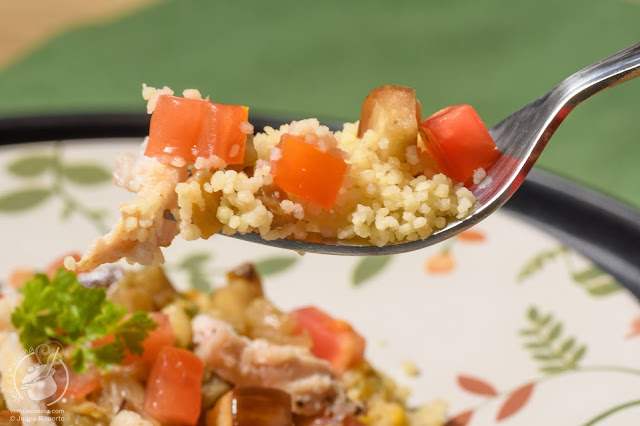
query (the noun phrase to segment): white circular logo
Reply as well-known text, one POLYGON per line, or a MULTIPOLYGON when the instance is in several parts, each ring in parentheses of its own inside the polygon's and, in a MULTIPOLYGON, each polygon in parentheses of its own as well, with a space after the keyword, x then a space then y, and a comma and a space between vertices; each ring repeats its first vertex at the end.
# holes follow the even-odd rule
POLYGON ((58 342, 50 341, 36 347, 35 349, 31 348, 17 361, 13 373, 13 384, 15 395, 18 399, 29 399, 36 402, 45 401, 47 406, 51 406, 63 398, 68 388, 70 373, 62 358, 62 347, 58 342))

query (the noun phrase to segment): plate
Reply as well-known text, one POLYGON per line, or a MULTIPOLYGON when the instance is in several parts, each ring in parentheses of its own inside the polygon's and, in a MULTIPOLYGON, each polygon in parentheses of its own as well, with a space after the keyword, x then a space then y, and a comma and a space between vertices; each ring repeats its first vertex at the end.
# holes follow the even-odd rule
MULTIPOLYGON (((529 178, 505 208, 455 239, 412 253, 386 257, 356 258, 298 254, 217 236, 208 241, 185 242, 179 239, 165 253, 168 271, 179 286, 209 289, 223 282, 225 270, 245 262, 255 262, 263 273, 266 293, 284 310, 312 303, 352 322, 367 339, 367 354, 372 363, 412 389, 411 402, 417 404, 438 398, 448 401, 455 425, 616 425, 637 423, 640 407, 637 390, 640 384, 640 311, 636 296, 640 294, 639 252, 640 216, 636 211, 590 190, 538 171, 529 178), (416 363, 420 374, 409 377, 403 368, 404 362, 416 363)), ((149 120, 146 116, 124 114, 21 118, 0 120, 0 143, 14 142, 0 147, 0 227, 3 243, 0 280, 17 266, 42 267, 62 253, 82 250, 117 219, 117 206, 131 195, 109 183, 116 154, 137 149, 149 120)), ((256 128, 283 120, 255 120, 256 128)))

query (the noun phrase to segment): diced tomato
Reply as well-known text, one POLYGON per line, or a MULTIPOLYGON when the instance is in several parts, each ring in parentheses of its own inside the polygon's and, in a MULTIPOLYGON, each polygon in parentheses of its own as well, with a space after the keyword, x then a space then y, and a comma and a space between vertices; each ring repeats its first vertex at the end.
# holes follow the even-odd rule
POLYGON ((204 370, 204 363, 194 354, 188 350, 172 347, 165 347, 160 352, 151 370, 145 393, 144 406, 144 411, 162 423, 169 424, 196 425, 201 412, 201 387, 204 370))
POLYGON ((498 159, 501 155, 487 128, 473 108, 468 105, 459 105, 445 108, 422 121, 420 125, 426 136, 425 144, 428 152, 435 160, 440 170, 453 180, 467 184, 471 183, 474 171, 480 168, 489 169, 498 159))
POLYGON ((196 148, 197 150, 197 156, 209 157, 215 155, 222 159, 228 164, 242 164, 244 159, 247 135, 241 131, 241 123, 248 121, 248 107, 235 105, 224 105, 203 101, 205 105, 202 125, 196 148))
POLYGON ((272 173, 276 185, 287 192, 319 205, 328 210, 332 208, 338 195, 347 169, 347 165, 344 159, 330 152, 324 152, 317 146, 307 143, 300 137, 284 133, 277 147, 280 151, 279 159, 271 161, 272 173))
POLYGON ((97 369, 95 367, 90 369, 85 373, 75 373, 68 368, 66 373, 62 371, 58 371, 54 377, 58 382, 58 384, 56 396, 60 396, 64 391, 64 396, 68 398, 77 399, 85 398, 86 396, 95 391, 100 387, 100 375, 97 369), (68 375, 68 385, 65 392, 65 387, 67 383, 67 373, 68 375))
POLYGON ((195 148, 203 116, 203 101, 171 96, 160 96, 158 100, 150 122, 149 137, 145 153, 148 156, 159 156, 164 155, 181 157, 192 162, 195 158, 195 148))
POLYGON ((57 258, 48 265, 45 272, 49 279, 53 279, 56 273, 59 268, 64 268, 64 259, 69 256, 73 257, 78 262, 81 258, 81 254, 77 252, 69 252, 57 258))
POLYGON ((297 320, 300 330, 308 332, 312 340, 312 346, 311 350, 314 355, 329 362, 333 370, 340 374, 364 360, 365 340, 347 322, 332 317, 323 311, 315 307, 302 307, 291 312, 292 316, 297 320))
MULTIPOLYGON (((164 347, 174 346, 176 339, 175 334, 170 324, 169 318, 166 314, 157 312, 148 313, 157 325, 157 327, 149 332, 147 337, 142 343, 143 351, 142 355, 128 353, 122 363, 125 365, 131 364, 138 361, 142 361, 150 365, 155 361, 158 354, 164 347)), ((98 347, 113 342, 113 336, 109 335, 97 340, 93 342, 93 346, 98 347)), ((130 313, 123 318, 124 322, 130 315, 130 313)))
POLYGON ((241 123, 248 120, 248 108, 244 106, 215 104, 207 101, 162 95, 159 98, 150 122, 149 139, 145 153, 148 156, 178 156, 191 163, 198 157, 208 157, 215 155, 221 158, 228 164, 239 164, 243 163, 247 135, 241 131, 241 123))

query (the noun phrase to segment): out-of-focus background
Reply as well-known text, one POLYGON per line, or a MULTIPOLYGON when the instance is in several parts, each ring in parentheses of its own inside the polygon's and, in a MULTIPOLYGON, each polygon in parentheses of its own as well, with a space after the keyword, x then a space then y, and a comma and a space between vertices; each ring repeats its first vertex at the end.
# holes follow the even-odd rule
MULTIPOLYGON (((0 117, 32 114, 98 111, 144 111, 140 84, 168 85, 177 90, 196 87, 217 102, 246 104, 254 113, 279 117, 357 120, 362 100, 373 87, 389 83, 415 87, 425 115, 449 104, 467 103, 474 105, 489 126, 546 91, 573 72, 640 40, 640 0, 589 0, 489 1, 463 0, 444 2, 418 0, 354 2, 327 0, 321 2, 245 0, 241 2, 200 0, 112 0, 105 2, 78 0, 0 0, 0 117)), ((640 208, 640 78, 592 98, 573 112, 557 132, 540 160, 540 166, 589 185, 640 208)))

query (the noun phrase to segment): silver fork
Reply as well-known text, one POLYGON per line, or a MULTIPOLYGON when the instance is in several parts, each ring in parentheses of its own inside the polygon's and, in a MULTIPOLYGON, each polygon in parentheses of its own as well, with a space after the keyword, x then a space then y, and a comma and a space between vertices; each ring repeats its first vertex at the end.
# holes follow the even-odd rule
POLYGON ((542 151, 557 128, 571 111, 584 100, 603 90, 640 76, 640 42, 581 70, 572 75, 542 96, 506 118, 495 126, 490 131, 500 150, 505 155, 488 171, 486 180, 481 185, 470 188, 479 202, 473 214, 464 219, 450 223, 427 238, 411 242, 388 245, 381 247, 373 246, 340 244, 334 241, 319 243, 285 239, 267 241, 254 233, 232 235, 233 238, 260 244, 303 252, 338 255, 350 255, 361 256, 397 254, 420 249, 448 239, 478 223, 502 206, 518 188, 539 157, 542 151))

